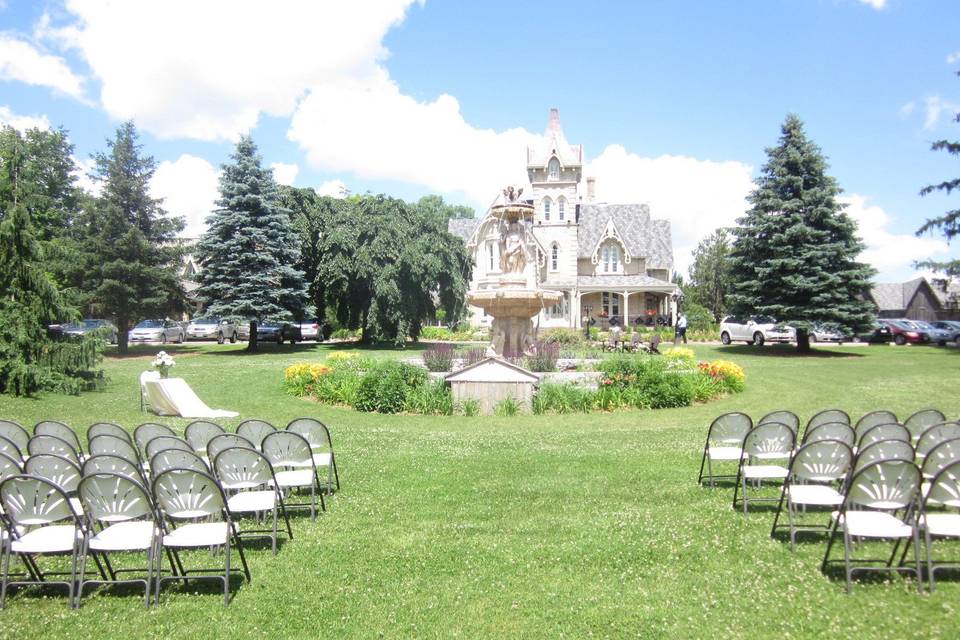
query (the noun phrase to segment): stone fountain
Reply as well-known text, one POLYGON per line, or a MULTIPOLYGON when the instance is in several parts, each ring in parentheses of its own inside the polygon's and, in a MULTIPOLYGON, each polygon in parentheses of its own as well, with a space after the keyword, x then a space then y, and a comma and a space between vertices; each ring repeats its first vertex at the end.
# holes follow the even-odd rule
POLYGON ((532 319, 544 308, 558 303, 562 298, 562 292, 539 289, 537 244, 531 232, 535 206, 520 200, 521 191, 508 186, 503 192, 502 203, 491 206, 491 218, 497 221, 499 231, 500 267, 501 275, 498 288, 468 291, 467 298, 468 304, 483 308, 485 313, 494 318, 491 328, 492 339, 487 355, 501 356, 533 355, 535 332, 532 319))

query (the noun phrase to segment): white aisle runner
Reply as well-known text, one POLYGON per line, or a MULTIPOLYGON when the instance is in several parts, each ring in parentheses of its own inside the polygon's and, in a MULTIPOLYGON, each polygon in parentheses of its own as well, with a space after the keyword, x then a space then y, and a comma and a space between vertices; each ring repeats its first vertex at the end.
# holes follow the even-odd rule
POLYGON ((148 380, 144 382, 150 406, 154 413, 165 416, 178 416, 189 418, 237 417, 240 413, 232 411, 212 409, 205 404, 182 378, 169 378, 156 380, 148 380))

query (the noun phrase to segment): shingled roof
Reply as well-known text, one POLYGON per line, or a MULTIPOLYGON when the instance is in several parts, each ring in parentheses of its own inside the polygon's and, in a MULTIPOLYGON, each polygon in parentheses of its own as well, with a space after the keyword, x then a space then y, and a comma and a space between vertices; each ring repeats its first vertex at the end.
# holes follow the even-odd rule
POLYGON ((927 284, 923 277, 901 283, 876 283, 871 289, 871 296, 878 307, 879 311, 886 311, 905 310, 920 287, 927 284))
POLYGON ((620 235, 631 258, 645 258, 646 268, 657 269, 672 269, 673 259, 670 223, 666 220, 651 220, 648 204, 609 205, 605 204, 588 204, 581 206, 580 212, 578 254, 580 258, 589 258, 593 256, 598 244, 603 237, 609 221, 611 221, 620 235))

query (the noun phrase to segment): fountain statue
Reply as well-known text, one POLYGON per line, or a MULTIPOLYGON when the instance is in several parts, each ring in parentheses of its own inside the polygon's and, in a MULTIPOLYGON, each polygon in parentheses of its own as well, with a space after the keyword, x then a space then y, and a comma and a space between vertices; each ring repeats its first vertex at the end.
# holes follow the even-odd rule
POLYGON ((532 320, 543 308, 557 304, 563 298, 560 292, 539 289, 538 268, 541 264, 541 255, 531 231, 534 209, 533 205, 520 200, 523 189, 515 190, 512 186, 504 189, 502 202, 491 207, 491 219, 496 223, 499 234, 500 266, 501 275, 498 288, 473 290, 467 293, 468 304, 483 308, 485 313, 494 317, 491 328, 492 338, 487 354, 494 356, 532 354, 534 350, 535 332, 532 320))

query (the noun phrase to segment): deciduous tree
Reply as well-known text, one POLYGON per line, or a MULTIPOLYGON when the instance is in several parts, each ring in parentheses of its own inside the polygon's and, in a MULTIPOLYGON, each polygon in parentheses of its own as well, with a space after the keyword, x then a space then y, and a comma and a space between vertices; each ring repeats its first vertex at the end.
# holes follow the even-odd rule
POLYGON ((730 241, 728 231, 721 228, 700 242, 693 253, 693 262, 689 268, 690 281, 685 291, 690 302, 701 305, 711 312, 716 322, 720 321, 725 313, 727 305, 727 294, 730 287, 730 241))

